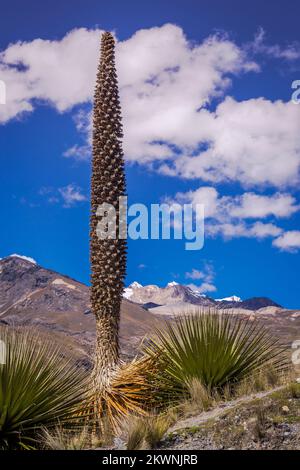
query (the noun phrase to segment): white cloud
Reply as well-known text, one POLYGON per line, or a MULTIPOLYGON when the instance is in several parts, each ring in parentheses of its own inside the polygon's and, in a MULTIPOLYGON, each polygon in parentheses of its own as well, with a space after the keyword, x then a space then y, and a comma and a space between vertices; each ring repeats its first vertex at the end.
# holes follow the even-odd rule
MULTIPOLYGON (((199 44, 188 42, 181 28, 167 23, 163 27, 140 30, 128 40, 118 43, 116 59, 120 84, 123 108, 125 136, 124 147, 128 159, 143 162, 174 158, 174 154, 168 143, 190 148, 201 141, 201 118, 197 110, 208 104, 213 97, 221 96, 230 84, 232 75, 259 69, 258 66, 247 59, 243 50, 225 37, 213 36, 199 44)), ((0 56, 0 73, 7 85, 8 93, 7 106, 0 108, 0 121, 4 122, 20 114, 25 110, 32 112, 36 99, 48 101, 61 112, 68 110, 74 106, 91 100, 98 60, 100 31, 81 28, 69 32, 62 40, 54 41, 37 39, 30 42, 20 42, 10 45, 0 56)), ((87 156, 86 149, 81 150, 75 145, 66 155, 82 158, 87 156)), ((81 112, 81 120, 79 126, 83 127, 82 121, 84 117, 90 121, 90 113, 81 112)), ((84 127, 91 127, 86 122, 84 127)))
POLYGON ((192 283, 187 285, 187 287, 189 287, 194 291, 201 293, 205 293, 214 292, 218 289, 216 287, 214 284, 206 283, 208 282, 203 282, 202 284, 198 286, 198 285, 192 283))
POLYGON ((238 237, 254 238, 261 239, 269 237, 274 238, 282 234, 283 230, 271 221, 263 222, 259 219, 289 217, 300 209, 299 205, 294 197, 288 194, 282 193, 275 193, 271 195, 264 195, 256 194, 251 192, 233 196, 221 196, 214 187, 202 187, 194 191, 182 192, 176 194, 174 200, 169 199, 167 202, 190 203, 194 205, 199 204, 204 204, 205 224, 205 232, 206 236, 214 237, 220 235, 227 239, 238 237))
POLYGON ((63 156, 67 158, 71 158, 78 161, 84 161, 89 160, 89 159, 91 155, 91 150, 90 146, 86 145, 82 145, 80 146, 76 144, 75 145, 66 150, 63 154, 63 156))
POLYGON ((175 201, 181 203, 204 204, 205 218, 213 218, 218 220, 239 219, 246 219, 265 218, 269 216, 273 216, 277 218, 288 217, 300 210, 300 206, 297 202, 296 198, 289 194, 277 192, 271 195, 263 195, 250 192, 243 193, 242 195, 228 196, 221 196, 214 187, 205 186, 193 191, 180 192, 175 195, 175 201))
POLYGON ((0 54, 0 74, 7 86, 7 105, 1 107, 0 121, 5 121, 25 111, 33 111, 35 99, 49 101, 60 112, 66 111, 75 105, 89 101, 92 95, 97 65, 97 58, 99 51, 99 38, 100 30, 88 30, 84 28, 71 30, 63 39, 54 41, 38 39, 28 42, 19 42, 10 45, 0 54))
POLYGON ((217 108, 213 114, 203 109, 195 120, 193 125, 200 129, 198 133, 199 142, 207 143, 207 149, 197 154, 184 152, 171 163, 161 164, 160 171, 166 174, 188 178, 198 178, 208 181, 216 182, 229 181, 240 181, 244 186, 267 185, 279 187, 296 185, 299 180, 300 154, 299 126, 300 116, 300 107, 295 105, 291 102, 285 103, 281 101, 272 102, 262 98, 239 102, 228 96, 217 108))
POLYGON ((268 55, 275 58, 280 59, 284 59, 288 61, 292 61, 300 59, 300 54, 299 43, 291 44, 286 46, 282 46, 277 44, 273 45, 268 45, 265 41, 266 33, 264 29, 260 27, 257 32, 254 39, 253 43, 251 45, 252 50, 256 53, 259 53, 264 55, 268 55))
POLYGON ((192 290, 197 291, 201 293, 213 292, 217 290, 216 286, 214 285, 215 273, 213 266, 211 263, 206 262, 204 265, 203 270, 199 270, 194 268, 189 272, 185 272, 185 278, 195 280, 202 281, 200 285, 197 285, 193 283, 189 283, 187 286, 191 288, 192 290))
POLYGON ((278 248, 284 251, 289 251, 294 252, 299 250, 300 248, 300 231, 295 230, 291 230, 284 233, 273 241, 273 245, 278 248))
POLYGON ((191 272, 187 272, 185 273, 185 277, 188 279, 203 279, 205 276, 206 275, 202 272, 196 269, 192 269, 192 271, 191 272))
MULTIPOLYGON (((183 178, 196 178, 209 182, 238 181, 247 187, 265 185, 281 188, 299 184, 300 148, 298 125, 300 118, 300 108, 291 102, 273 101, 262 98, 257 98, 239 102, 228 96, 224 98, 233 77, 243 73, 259 71, 259 66, 248 57, 249 47, 240 47, 224 36, 213 35, 200 43, 190 43, 180 27, 170 24, 159 27, 139 30, 129 39, 117 43, 116 60, 118 71, 124 122, 124 150, 128 160, 150 165, 161 173, 183 178), (209 105, 215 96, 221 101, 214 111, 209 110, 209 105)), ((76 105, 91 102, 99 53, 99 42, 101 30, 80 28, 71 31, 59 41, 37 39, 30 42, 18 42, 9 46, 0 55, 0 75, 7 87, 7 105, 0 107, 0 123, 20 115, 24 111, 33 111, 39 99, 48 102, 60 112, 69 110, 76 105)), ((82 108, 75 116, 77 129, 82 132, 87 141, 83 146, 76 143, 64 153, 65 157, 86 161, 89 157, 89 146, 91 139, 91 112, 82 108)), ((255 41, 257 48, 264 46, 264 54, 269 55, 271 49, 265 49, 264 35, 261 30, 255 41)), ((291 47, 285 49, 273 46, 273 54, 293 55, 291 47)))
POLYGON ((45 197, 48 203, 53 204, 57 204, 62 203, 64 208, 68 208, 73 206, 77 203, 83 202, 87 200, 87 197, 83 193, 81 188, 72 183, 62 188, 44 187, 40 188, 38 194, 43 197, 45 197))
MULTIPOLYGON (((145 103, 152 104, 151 109, 158 102, 164 107, 172 101, 178 113, 181 106, 188 107, 185 103, 185 97, 199 106, 228 86, 229 81, 223 76, 225 74, 258 69, 255 64, 247 60, 242 50, 226 38, 218 37, 211 37, 201 44, 191 46, 185 37, 182 29, 174 25, 168 24, 161 27, 140 30, 129 39, 117 44, 117 66, 125 105, 130 99, 129 120, 133 109, 142 107, 145 103), (185 91, 183 96, 177 95, 178 91, 185 91), (174 103, 175 98, 180 98, 180 102, 174 103), (189 87, 185 85, 190 80, 189 87)), ((0 75, 7 86, 8 94, 7 106, 1 108, 1 117, 2 123, 26 110, 32 112, 35 98, 48 101, 61 112, 92 99, 100 47, 99 42, 102 30, 79 28, 69 32, 60 40, 48 40, 38 39, 28 42, 19 42, 9 45, 0 55, 0 75)), ((151 118, 151 110, 143 109, 147 116, 151 118)))
POLYGON ((69 184, 68 186, 60 188, 58 190, 64 202, 64 207, 70 207, 78 202, 86 201, 87 197, 81 192, 81 188, 73 184, 69 184))
POLYGON ((219 209, 219 205, 220 201, 219 199, 219 195, 216 189, 212 187, 201 187, 194 191, 180 192, 175 195, 175 202, 184 203, 192 203, 193 205, 200 204, 204 205, 205 218, 217 216, 216 215, 219 209))
POLYGON ((221 96, 231 83, 230 75, 258 69, 257 65, 247 60, 243 51, 225 37, 211 37, 202 43, 191 46, 186 39, 181 29, 172 25, 165 25, 165 27, 139 31, 134 37, 118 46, 120 52, 118 61, 124 119, 124 128, 125 136, 124 147, 128 159, 146 162, 176 157, 169 144, 181 147, 190 147, 197 146, 202 134, 201 125, 202 116, 197 111, 207 105, 213 97, 221 96))
POLYGON ((249 228, 250 236, 252 236, 259 239, 269 237, 273 237, 277 236, 282 233, 283 230, 279 227, 272 223, 268 223, 256 222, 249 228))
POLYGON ((265 239, 263 238, 278 236, 283 230, 279 227, 274 224, 270 223, 255 222, 254 224, 248 224, 244 222, 234 221, 228 222, 224 222, 214 221, 205 225, 205 233, 207 236, 214 237, 220 235, 227 239, 237 238, 241 237, 248 238, 265 239))
POLYGON ((277 193, 271 196, 266 196, 253 193, 245 193, 240 197, 235 198, 231 210, 231 214, 233 217, 248 218, 264 218, 271 215, 278 217, 288 217, 299 210, 300 208, 295 198, 291 195, 287 194, 277 193))

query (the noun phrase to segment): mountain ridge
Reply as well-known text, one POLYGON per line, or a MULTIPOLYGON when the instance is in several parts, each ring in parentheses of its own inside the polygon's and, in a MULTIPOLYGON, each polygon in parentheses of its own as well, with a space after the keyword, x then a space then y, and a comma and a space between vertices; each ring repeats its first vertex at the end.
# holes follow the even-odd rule
MULTIPOLYGON (((88 286, 70 277, 48 269, 20 257, 9 257, 0 260, 0 324, 22 326, 32 326, 47 335, 72 351, 77 359, 87 365, 91 364, 91 356, 94 350, 95 332, 95 320, 90 307, 90 292, 88 286)), ((189 313, 200 309, 204 312, 216 308, 214 299, 195 293, 176 283, 172 283, 167 288, 159 302, 150 301, 153 291, 160 293, 160 288, 156 286, 150 288, 147 296, 148 304, 143 297, 140 304, 124 297, 121 307, 120 336, 121 356, 125 359, 134 357, 137 353, 141 340, 156 329, 163 327, 165 318, 172 318, 185 312, 189 313)), ((286 344, 299 339, 300 323, 300 310, 289 310, 274 306, 262 307, 257 303, 259 299, 255 299, 255 307, 261 307, 256 310, 242 308, 240 301, 236 309, 236 302, 221 301, 217 302, 220 310, 226 310, 233 315, 246 315, 250 321, 259 320, 271 331, 286 344)))
POLYGON ((192 289, 191 287, 174 282, 170 282, 164 287, 160 287, 156 285, 149 285, 143 286, 135 280, 124 291, 124 297, 137 303, 146 306, 147 304, 172 305, 181 302, 196 305, 203 307, 213 307, 219 309, 225 309, 238 308, 252 310, 257 310, 264 307, 271 307, 283 308, 281 305, 266 297, 253 297, 243 300, 239 297, 234 295, 220 299, 214 299, 199 292, 192 289))
MULTIPOLYGON (((88 286, 70 277, 33 263, 23 258, 14 256, 0 259, 0 322, 11 325, 26 325, 35 326, 54 335, 64 334, 64 339, 73 349, 79 349, 87 355, 92 351, 95 338, 95 320, 90 309, 90 294, 88 286)), ((152 330, 159 321, 157 317, 137 304, 124 299, 121 306, 120 338, 121 350, 124 357, 135 355, 137 346, 144 335, 152 330)))

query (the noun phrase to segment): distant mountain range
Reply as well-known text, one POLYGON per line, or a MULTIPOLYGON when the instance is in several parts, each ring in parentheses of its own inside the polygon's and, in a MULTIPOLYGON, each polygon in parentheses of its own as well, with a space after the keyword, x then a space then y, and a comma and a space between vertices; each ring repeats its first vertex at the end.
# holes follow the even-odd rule
MULTIPOLYGON (((90 309, 89 287, 69 277, 38 265, 32 258, 14 255, 0 260, 0 324, 17 325, 33 325, 40 331, 67 346, 79 361, 84 361, 87 365, 91 363, 90 356, 93 351, 95 336, 95 321, 90 309)), ((172 282, 163 288, 154 285, 142 286, 135 282, 125 289, 121 310, 120 339, 122 356, 126 358, 134 356, 141 339, 157 327, 161 328, 166 317, 199 309, 204 311, 212 308, 227 309, 230 313, 247 315, 251 321, 257 317, 272 331, 286 342, 299 338, 300 324, 300 311, 283 309, 277 303, 263 297, 244 300, 238 299, 234 296, 216 300, 194 291, 186 286, 172 282)))
POLYGON ((254 311, 266 307, 272 307, 283 308, 282 306, 270 299, 265 297, 255 297, 243 300, 235 295, 221 299, 214 299, 196 291, 187 286, 179 284, 173 281, 161 288, 156 285, 151 285, 143 286, 137 282, 133 282, 129 287, 125 289, 124 296, 127 299, 142 305, 146 308, 156 308, 153 306, 162 306, 178 304, 188 304, 197 305, 203 307, 209 307, 221 309, 245 309, 254 311))

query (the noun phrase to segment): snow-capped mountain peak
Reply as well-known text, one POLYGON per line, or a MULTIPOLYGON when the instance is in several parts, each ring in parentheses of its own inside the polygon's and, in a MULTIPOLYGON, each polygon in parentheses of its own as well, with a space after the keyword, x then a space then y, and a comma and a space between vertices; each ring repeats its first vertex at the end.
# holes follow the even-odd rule
POLYGON ((179 285, 176 281, 171 281, 173 282, 169 282, 166 287, 173 287, 179 285))
POLYGON ((159 308, 163 306, 168 307, 171 312, 174 306, 180 306, 181 310, 186 306, 193 306, 206 307, 220 309, 241 309, 256 310, 268 306, 281 307, 269 298, 255 297, 243 300, 235 294, 224 298, 214 299, 203 293, 193 285, 184 285, 174 281, 170 282, 163 288, 153 284, 143 286, 139 283, 135 281, 126 288, 124 290, 123 296, 132 302, 146 306, 151 305, 151 309, 159 308))
POLYGON ((133 295, 135 290, 143 288, 143 286, 139 283, 136 281, 132 282, 127 288, 124 288, 123 295, 123 297, 129 300, 133 295))
POLYGON ((135 281, 129 285, 129 288, 142 288, 143 286, 139 283, 136 281, 135 281))
POLYGON ((233 295, 231 296, 219 299, 214 299, 218 302, 226 301, 231 302, 242 302, 242 299, 239 297, 235 295, 233 295))
POLYGON ((33 258, 17 254, 13 254, 8 256, 9 258, 16 257, 20 259, 22 259, 36 265, 37 263, 33 258))

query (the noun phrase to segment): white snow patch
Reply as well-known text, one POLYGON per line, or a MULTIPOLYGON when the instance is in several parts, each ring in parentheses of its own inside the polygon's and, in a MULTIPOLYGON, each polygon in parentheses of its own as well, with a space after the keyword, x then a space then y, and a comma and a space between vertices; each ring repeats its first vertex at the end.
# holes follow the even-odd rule
POLYGON ((33 264, 37 264, 37 263, 33 258, 17 254, 11 254, 13 255, 9 255, 9 257, 16 257, 24 260, 29 262, 33 264))
POLYGON ((144 287, 139 283, 136 281, 132 282, 127 288, 124 288, 123 295, 124 298, 129 299, 131 298, 134 292, 134 289, 139 289, 144 287))
POLYGON ((167 287, 171 287, 179 285, 177 282, 173 281, 171 283, 170 281, 167 285, 167 287))
POLYGON ((232 296, 231 296, 219 299, 214 299, 218 302, 224 301, 235 302, 240 302, 243 300, 239 297, 234 295, 232 296))
POLYGON ((133 293, 133 289, 132 289, 128 287, 129 288, 124 288, 123 295, 124 298, 129 299, 132 297, 133 293))
POLYGON ((191 289, 193 295, 197 297, 205 298, 207 297, 206 294, 204 294, 196 290, 193 290, 191 289))
POLYGON ((136 281, 134 281, 134 282, 130 284, 129 288, 142 288, 143 286, 139 283, 136 281))

